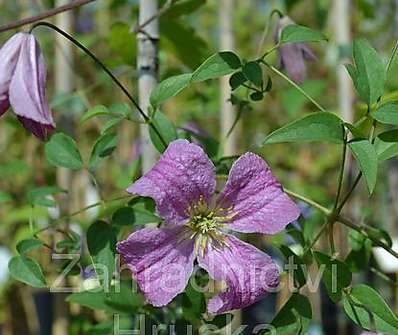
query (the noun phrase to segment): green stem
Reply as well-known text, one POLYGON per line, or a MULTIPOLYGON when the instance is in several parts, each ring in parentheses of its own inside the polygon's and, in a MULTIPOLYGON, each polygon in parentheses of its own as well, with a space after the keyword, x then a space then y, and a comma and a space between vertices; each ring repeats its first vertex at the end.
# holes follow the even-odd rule
POLYGON ((358 232, 365 237, 369 239, 376 245, 382 248, 398 259, 398 253, 391 248, 386 244, 377 239, 374 238, 368 234, 366 230, 355 224, 348 219, 340 215, 337 218, 337 222, 338 222, 358 232))
MULTIPOLYGON (((285 192, 291 196, 308 204, 312 207, 320 211, 329 218, 330 222, 337 222, 346 226, 358 232, 365 237, 369 239, 376 245, 382 248, 398 259, 398 253, 391 248, 386 244, 374 238, 367 233, 366 230, 355 224, 348 219, 344 217, 339 214, 334 217, 332 216, 333 212, 313 200, 287 189, 284 189, 285 192)), ((324 231, 329 225, 329 221, 324 224, 320 231, 319 231, 312 244, 312 247, 320 237, 324 231)))
POLYGON ((346 157, 347 145, 347 134, 343 125, 342 124, 344 135, 344 141, 343 148, 341 165, 339 175, 338 184, 338 188, 337 192, 333 209, 336 210, 338 206, 338 204, 340 197, 342 188, 344 172, 345 168, 346 157))
POLYGON ((284 191, 291 196, 308 204, 312 207, 317 209, 327 216, 331 215, 331 211, 325 207, 318 203, 306 197, 288 189, 284 188, 284 191))
POLYGON ((288 77, 276 68, 273 66, 264 61, 261 61, 264 65, 268 67, 273 72, 281 77, 289 83, 295 88, 302 94, 317 107, 320 111, 325 112, 326 110, 321 106, 308 94, 298 85, 288 77))
POLYGON ((274 15, 274 14, 278 14, 278 15, 281 19, 284 15, 281 11, 277 9, 273 9, 269 15, 268 19, 264 28, 263 33, 261 37, 260 42, 258 46, 257 52, 257 56, 259 56, 261 51, 261 48, 265 41, 268 35, 271 22, 274 15))
POLYGON ((109 69, 87 48, 73 37, 61 29, 54 25, 50 23, 46 22, 39 22, 34 24, 30 30, 30 34, 36 27, 44 26, 52 29, 70 41, 84 52, 98 65, 99 65, 106 74, 109 75, 114 82, 122 91, 128 98, 132 103, 145 121, 154 131, 161 141, 165 149, 168 145, 161 135, 159 131, 153 123, 152 121, 141 108, 138 103, 129 92, 109 69))
MULTIPOLYGON (((90 209, 97 207, 102 206, 104 202, 109 203, 131 198, 133 197, 130 195, 125 195, 123 196, 118 197, 104 201, 100 201, 93 204, 87 206, 79 210, 67 215, 61 217, 53 221, 54 222, 50 225, 40 229, 35 232, 34 235, 38 234, 46 230, 50 229, 54 227, 54 224, 70 219, 70 218, 78 215, 90 209)), ((66 233, 68 232, 63 232, 66 233)))
POLYGON ((326 230, 328 228, 328 224, 329 223, 325 222, 313 240, 310 245, 307 246, 304 250, 303 254, 305 255, 309 250, 313 248, 316 243, 320 238, 326 230))
POLYGON ((350 189, 344 197, 342 201, 338 207, 337 208, 337 213, 340 213, 346 203, 349 199, 359 182, 362 176, 362 172, 359 172, 350 189))
POLYGON ((264 53, 258 60, 258 61, 262 61, 263 60, 270 54, 276 50, 282 45, 278 43, 276 44, 271 48, 265 52, 264 53))
POLYGON ((393 280, 384 273, 376 268, 372 267, 370 267, 369 270, 377 276, 386 282, 396 287, 398 286, 398 284, 397 282, 393 280))

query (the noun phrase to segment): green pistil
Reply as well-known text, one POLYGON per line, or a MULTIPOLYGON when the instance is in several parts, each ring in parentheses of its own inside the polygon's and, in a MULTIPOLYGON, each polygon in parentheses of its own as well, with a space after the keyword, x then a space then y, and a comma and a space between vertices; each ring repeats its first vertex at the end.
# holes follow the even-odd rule
POLYGON ((220 225, 214 212, 207 212, 209 213, 198 214, 192 217, 189 223, 190 226, 194 232, 204 235, 207 235, 212 231, 216 230, 220 225))

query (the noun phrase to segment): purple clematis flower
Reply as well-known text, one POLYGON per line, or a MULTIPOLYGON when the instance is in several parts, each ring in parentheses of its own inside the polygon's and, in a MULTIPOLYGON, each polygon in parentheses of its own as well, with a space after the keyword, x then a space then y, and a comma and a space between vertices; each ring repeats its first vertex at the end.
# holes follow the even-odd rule
POLYGON ((300 213, 299 209, 293 201, 285 194, 264 160, 253 153, 246 153, 237 160, 232 167, 225 188, 217 197, 213 197, 216 187, 215 168, 201 147, 186 140, 177 140, 172 142, 155 166, 129 188, 127 192, 153 198, 156 203, 158 214, 165 220, 165 226, 158 228, 144 228, 133 233, 125 240, 118 243, 117 249, 133 274, 140 288, 149 302, 155 306, 164 306, 185 289, 194 267, 194 259, 214 280, 226 282, 227 289, 211 299, 208 304, 208 311, 214 315, 247 306, 262 298, 279 285, 279 272, 271 257, 252 246, 227 233, 227 229, 248 233, 256 232, 270 234, 280 232, 289 223, 297 219, 300 213))
MULTIPOLYGON (((281 68, 286 70, 289 77, 295 82, 299 84, 303 83, 306 77, 306 69, 305 60, 316 60, 317 58, 313 52, 307 44, 303 43, 286 43, 278 48, 278 57, 281 68)), ((285 27, 295 23, 287 16, 283 16, 285 17, 280 18, 277 25, 276 36, 276 42, 280 41, 280 36, 282 31, 285 27)))
POLYGON ((11 105, 15 114, 24 127, 30 131, 40 139, 45 140, 55 127, 45 95, 45 90, 46 72, 43 57, 38 44, 36 40, 32 34, 24 33, 17 33, 6 42, 0 50, 0 115, 4 114, 11 105))

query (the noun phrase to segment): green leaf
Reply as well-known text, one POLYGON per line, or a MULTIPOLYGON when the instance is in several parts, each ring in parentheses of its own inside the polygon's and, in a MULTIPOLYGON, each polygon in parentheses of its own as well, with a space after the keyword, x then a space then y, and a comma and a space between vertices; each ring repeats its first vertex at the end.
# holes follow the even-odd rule
POLYGON ((130 314, 135 312, 143 303, 142 295, 132 292, 131 283, 130 285, 122 283, 120 286, 120 292, 106 292, 95 290, 86 291, 70 294, 66 299, 67 302, 74 303, 93 309, 98 309, 107 311, 113 313, 117 312, 130 314))
POLYGON ((374 146, 378 156, 378 159, 380 162, 395 157, 398 153, 398 130, 392 130, 381 133, 377 136, 375 140, 374 146))
POLYGON ((75 141, 69 136, 62 133, 58 133, 53 135, 49 141, 45 145, 45 155, 49 163, 57 167, 63 167, 68 168, 74 170, 80 170, 83 166, 83 162, 75 141))
POLYGON ((254 101, 258 101, 262 100, 264 96, 262 92, 254 92, 250 94, 250 99, 254 101))
POLYGON ((290 142, 292 142, 324 141, 338 144, 343 143, 343 131, 341 119, 332 113, 324 112, 319 112, 308 115, 285 126, 276 130, 266 137, 263 144, 290 142))
POLYGON ((114 312, 112 308, 105 303, 105 296, 104 292, 98 292, 97 290, 94 290, 90 291, 86 291, 74 293, 69 295, 66 299, 67 302, 71 303, 75 303, 92 309, 107 310, 111 312, 114 312))
POLYGON ((349 130, 354 137, 355 138, 365 138, 365 135, 362 131, 362 130, 349 123, 345 122, 344 123, 345 127, 349 130))
POLYGON ((261 66, 256 62, 252 61, 253 62, 249 62, 244 65, 242 71, 245 77, 256 86, 261 86, 263 82, 263 75, 261 66))
POLYGON ((187 0, 183 1, 180 1, 176 2, 169 8, 165 14, 168 18, 169 17, 177 18, 183 15, 187 15, 190 14, 195 11, 206 3, 206 0, 187 0))
MULTIPOLYGON (((312 312, 311 305, 308 298, 298 293, 293 293, 289 299, 274 318, 271 323, 276 329, 276 333, 279 335, 302 334, 306 334, 308 330, 312 317, 312 312)), ((270 335, 275 333, 267 330, 264 334, 270 335)))
POLYGON ((327 37, 319 31, 316 31, 304 26, 293 24, 287 26, 282 30, 280 44, 289 43, 293 43, 312 42, 316 42, 324 40, 327 40, 327 37))
POLYGON ((206 312, 206 304, 204 294, 196 289, 192 287, 191 283, 189 283, 182 297, 182 307, 184 318, 189 321, 194 322, 201 318, 202 314, 206 312))
POLYGON ((345 262, 348 266, 352 272, 359 272, 364 270, 368 267, 371 254, 372 243, 370 239, 365 239, 361 245, 362 246, 358 249, 352 249, 345 259, 345 262))
POLYGON ((351 284, 352 278, 352 274, 347 265, 339 260, 330 258, 328 255, 318 252, 314 252, 314 256, 322 272, 322 266, 323 268, 322 280, 327 290, 329 296, 334 303, 338 302, 341 298, 343 289, 351 284))
POLYGON ((247 79, 244 74, 240 71, 233 73, 229 80, 229 83, 232 90, 234 90, 236 89, 247 81, 247 79))
POLYGON ((0 192, 0 203, 2 203, 12 201, 12 196, 9 194, 5 192, 1 191, 0 192))
POLYGON ((43 273, 39 264, 34 260, 25 256, 15 256, 9 261, 8 268, 11 276, 15 279, 33 287, 40 288, 45 288, 47 285, 43 273))
POLYGON ((108 288, 112 279, 115 268, 116 240, 115 232, 112 226, 102 221, 97 221, 90 226, 87 232, 87 243, 89 252, 92 258, 94 267, 99 277, 103 279, 103 282, 108 288))
POLYGON ((106 133, 103 135, 101 135, 95 143, 90 156, 89 167, 90 171, 94 171, 99 163, 105 158, 112 154, 115 149, 116 149, 118 141, 117 134, 115 133, 106 133))
POLYGON ((355 72, 352 66, 348 66, 347 68, 352 78, 357 91, 363 101, 369 105, 375 103, 382 95, 384 91, 384 86, 386 79, 386 74, 383 62, 375 50, 366 39, 356 39, 353 44, 353 56, 355 64, 355 72))
POLYGON ((16 248, 19 254, 25 254, 31 251, 42 247, 43 246, 43 242, 35 238, 31 238, 29 239, 22 240, 17 244, 16 248))
POLYGON ((355 140, 347 144, 352 152, 365 178, 369 193, 372 194, 376 184, 377 178, 378 158, 374 147, 368 140, 364 139, 365 140, 355 140))
POLYGON ((188 73, 187 74, 183 74, 170 77, 165 80, 161 82, 155 87, 151 93, 150 99, 151 105, 155 107, 159 105, 170 98, 175 96, 185 88, 186 88, 190 81, 192 74, 188 73))
POLYGON ((144 225, 150 223, 157 223, 161 221, 159 217, 139 204, 133 205, 135 206, 130 206, 122 207, 115 211, 112 217, 112 224, 118 226, 124 226, 126 225, 131 226, 135 224, 144 225))
POLYGON ((107 121, 104 125, 101 130, 101 135, 105 135, 108 131, 112 130, 112 129, 120 124, 125 118, 121 116, 122 117, 114 117, 107 121))
MULTIPOLYGON (((177 132, 175 127, 173 123, 168 119, 166 115, 159 111, 154 114, 154 116, 152 120, 154 125, 167 145, 171 142, 177 139, 177 132)), ((149 127, 149 132, 151 140, 156 149, 162 154, 165 149, 164 145, 152 127, 149 127)))
POLYGON ((369 312, 373 315, 375 325, 377 331, 387 334, 398 334, 398 320, 384 300, 376 290, 366 285, 362 284, 352 288, 348 298, 345 294, 343 301, 344 310, 349 317, 357 324, 363 328, 370 330, 371 326, 369 312), (352 298, 351 305, 349 297, 352 298))
POLYGON ((193 73, 191 78, 191 82, 198 82, 216 78, 233 73, 237 69, 241 67, 241 62, 239 58, 235 53, 228 51, 219 52, 211 56, 196 69, 193 73))
POLYGON ((378 108, 375 112, 372 113, 372 117, 378 121, 385 124, 398 125, 398 102, 396 101, 392 101, 394 102, 389 102, 384 104, 378 108))
POLYGON ((108 110, 105 106, 101 105, 98 105, 91 108, 85 112, 81 118, 80 122, 83 123, 92 118, 98 116, 105 115, 109 115, 109 111, 108 110))
POLYGON ((21 255, 24 254, 28 253, 28 252, 42 247, 44 243, 36 238, 28 238, 30 239, 23 240, 18 242, 17 246, 17 250, 21 255))
POLYGON ((304 286, 307 282, 306 274, 304 272, 302 266, 304 263, 301 258, 297 255, 288 247, 282 244, 279 248, 287 260, 290 265, 291 259, 292 259, 294 265, 298 265, 296 270, 293 274, 296 287, 300 288, 300 287, 304 286))
POLYGON ((41 187, 33 189, 29 191, 28 190, 27 196, 28 200, 31 205, 37 205, 47 207, 53 207, 57 204, 56 203, 53 199, 49 198, 49 196, 57 193, 65 192, 64 190, 58 187, 54 186, 49 186, 51 187, 41 187))

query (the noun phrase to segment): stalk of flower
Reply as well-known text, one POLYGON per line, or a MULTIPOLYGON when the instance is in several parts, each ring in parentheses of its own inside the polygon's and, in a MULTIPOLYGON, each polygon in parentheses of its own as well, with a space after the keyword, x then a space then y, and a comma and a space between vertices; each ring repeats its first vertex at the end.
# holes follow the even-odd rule
MULTIPOLYGON (((306 67, 305 60, 316 60, 317 58, 313 52, 310 48, 306 43, 288 43, 281 45, 278 49, 278 56, 280 67, 281 69, 285 69, 288 75, 292 80, 298 84, 303 83, 306 77, 306 67)), ((278 20, 275 38, 277 44, 280 40, 282 31, 287 25, 295 24, 291 18, 287 16, 283 16, 278 20)))
POLYGON ((0 115, 4 114, 11 105, 15 114, 24 127, 40 139, 46 140, 48 136, 55 128, 55 124, 51 115, 45 94, 46 71, 43 57, 39 46, 34 36, 28 33, 17 33, 10 38, 3 46, 0 50, 0 115))
POLYGON ((243 154, 232 166, 227 183, 218 197, 214 197, 216 183, 215 174, 215 167, 200 147, 185 140, 177 140, 172 142, 155 166, 129 188, 128 192, 144 196, 151 197, 155 200, 158 214, 164 219, 164 225, 159 228, 144 228, 133 233, 125 240, 118 243, 117 249, 128 266, 147 300, 154 306, 164 306, 184 290, 193 271, 194 262, 207 271, 212 279, 226 283, 227 289, 209 300, 208 311, 213 314, 222 313, 247 306, 261 299, 279 285, 279 272, 277 267, 268 255, 232 235, 228 231, 274 234, 284 229, 286 225, 298 218, 300 211, 296 204, 287 196, 263 159, 252 153, 243 154))

